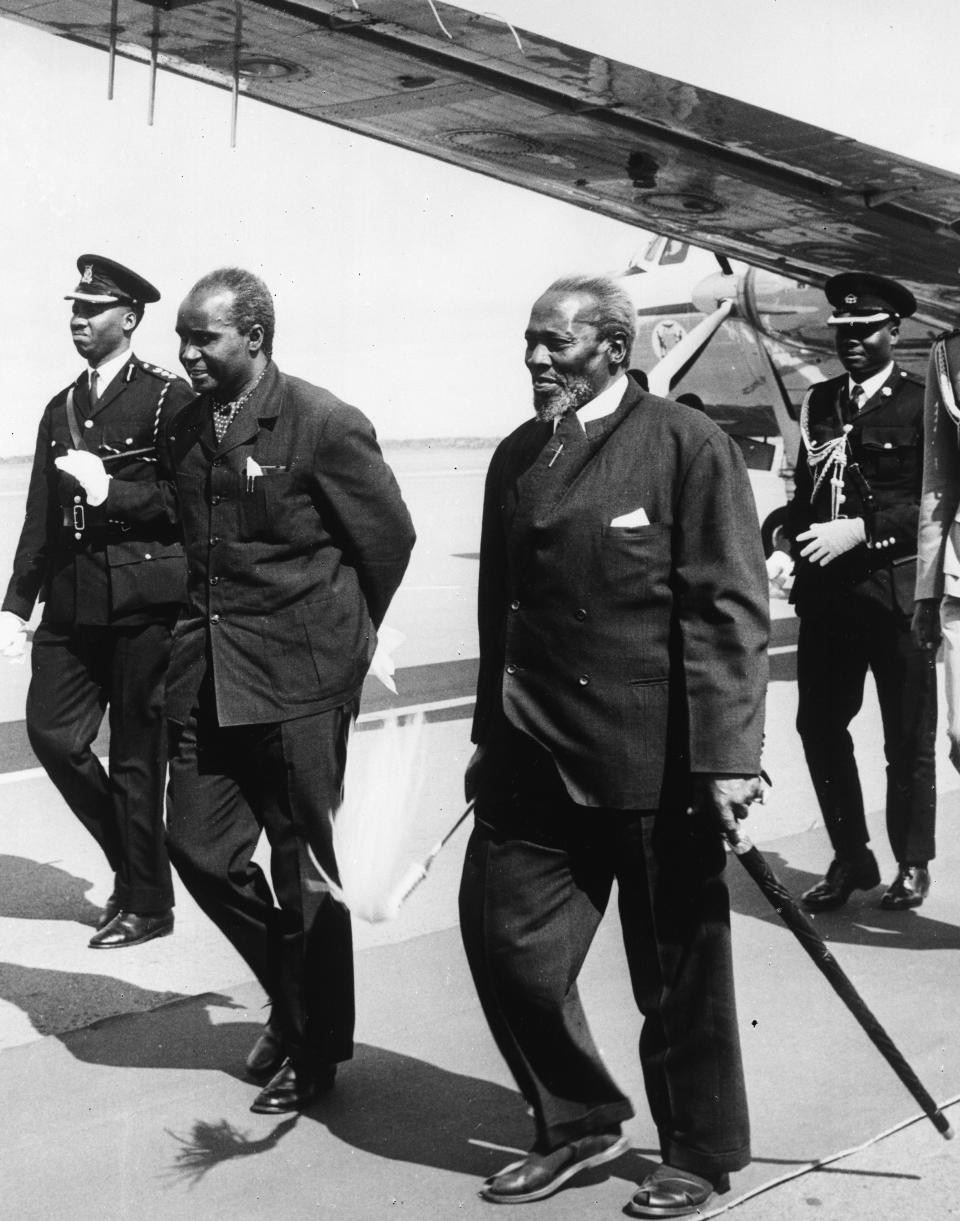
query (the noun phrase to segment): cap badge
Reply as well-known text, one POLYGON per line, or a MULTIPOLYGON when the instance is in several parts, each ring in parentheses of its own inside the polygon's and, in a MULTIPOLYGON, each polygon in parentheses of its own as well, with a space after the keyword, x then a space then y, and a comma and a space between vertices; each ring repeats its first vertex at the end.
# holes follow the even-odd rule
POLYGON ((856 305, 858 300, 857 294, 849 293, 844 299, 844 303, 848 305, 856 305))
POLYGON ((84 267, 81 279, 81 284, 90 284, 93 280, 93 264, 88 262, 84 267))

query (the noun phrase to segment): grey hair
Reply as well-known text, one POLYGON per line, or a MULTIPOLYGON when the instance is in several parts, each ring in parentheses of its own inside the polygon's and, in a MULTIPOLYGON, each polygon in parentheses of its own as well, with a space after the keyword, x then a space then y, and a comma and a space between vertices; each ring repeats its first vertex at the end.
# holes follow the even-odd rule
POLYGON ((233 293, 234 298, 230 312, 230 321, 240 334, 246 334, 258 323, 264 332, 263 351, 268 358, 272 357, 275 328, 275 309, 272 295, 264 282, 252 272, 236 267, 225 267, 213 271, 203 276, 191 289, 190 295, 224 289, 233 293))
POLYGON ((589 320, 595 325, 601 338, 611 339, 620 333, 626 337, 626 353, 623 363, 625 368, 629 363, 637 332, 636 307, 630 295, 615 277, 584 274, 571 274, 557 279, 548 287, 543 296, 552 295, 562 296, 581 295, 592 299, 596 306, 596 316, 589 320))

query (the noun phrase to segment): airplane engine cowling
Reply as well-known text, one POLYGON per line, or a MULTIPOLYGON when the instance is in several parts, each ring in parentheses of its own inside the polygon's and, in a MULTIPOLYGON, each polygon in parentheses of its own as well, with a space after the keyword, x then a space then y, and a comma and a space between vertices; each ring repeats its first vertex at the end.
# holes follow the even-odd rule
POLYGON ((762 334, 783 344, 833 353, 833 334, 825 323, 832 309, 820 289, 764 269, 750 268, 744 271, 728 275, 718 272, 708 277, 697 285, 692 295, 696 308, 704 313, 711 313, 721 301, 732 299, 736 305, 736 315, 762 334))

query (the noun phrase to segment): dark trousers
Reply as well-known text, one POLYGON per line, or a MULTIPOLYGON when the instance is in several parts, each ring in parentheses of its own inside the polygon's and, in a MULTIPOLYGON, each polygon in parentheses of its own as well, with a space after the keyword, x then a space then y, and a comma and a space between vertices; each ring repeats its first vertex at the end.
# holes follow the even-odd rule
POLYGON ((164 682, 170 650, 171 630, 169 624, 157 623, 128 627, 67 627, 41 623, 35 633, 32 651, 32 676, 26 703, 27 732, 35 754, 71 809, 100 845, 115 876, 115 893, 121 908, 143 914, 167 909, 173 905, 171 874, 164 842, 163 801, 167 762, 166 729, 163 708, 164 682), (110 731, 109 774, 105 771, 92 748, 108 706, 110 731))
POLYGON ((337 878, 332 841, 331 813, 339 808, 349 726, 356 712, 355 705, 283 722, 220 729, 208 699, 203 699, 185 726, 171 725, 171 756, 168 802, 168 843, 171 860, 191 895, 240 953, 272 1001, 272 1016, 285 1035, 293 1061, 335 1062, 351 1058, 353 1049, 354 991, 350 913, 331 897, 309 857, 308 844, 329 877, 337 878), (269 840, 271 877, 277 904, 260 867, 252 859, 262 828, 269 840))
POLYGON ((611 1078, 597 1051, 578 995, 577 978, 608 901, 613 880, 617 879, 621 926, 634 995, 643 1018, 640 1057, 648 1101, 665 1163, 708 1176, 749 1163, 749 1128, 734 997, 728 896, 723 877, 725 854, 716 827, 680 808, 643 813, 578 807, 571 802, 548 755, 525 739, 487 767, 463 871, 460 895, 461 930, 468 960, 490 1030, 535 1118, 537 1148, 545 1151, 569 1140, 614 1126, 633 1115, 633 1107, 611 1078))
POLYGON ((801 616, 797 659, 798 679, 798 726, 813 783, 835 855, 849 860, 863 854, 869 841, 862 794, 849 725, 861 708, 867 671, 874 675, 882 719, 886 765, 886 827, 891 848, 898 863, 924 864, 935 856, 935 744, 937 709, 935 655, 916 646, 907 620, 895 613, 869 609, 860 617, 801 616))

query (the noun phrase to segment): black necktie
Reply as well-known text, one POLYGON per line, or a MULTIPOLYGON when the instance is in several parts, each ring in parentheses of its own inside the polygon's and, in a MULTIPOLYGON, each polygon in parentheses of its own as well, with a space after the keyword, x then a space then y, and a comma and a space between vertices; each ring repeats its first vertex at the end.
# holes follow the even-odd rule
POLYGON ((99 395, 97 385, 99 375, 96 369, 91 369, 89 376, 88 394, 91 411, 96 409, 99 399, 99 395))
POLYGON ((553 469, 558 462, 568 466, 572 455, 585 445, 586 439, 583 426, 573 410, 568 410, 559 420, 552 436, 548 441, 544 451, 547 456, 547 466, 553 469))

